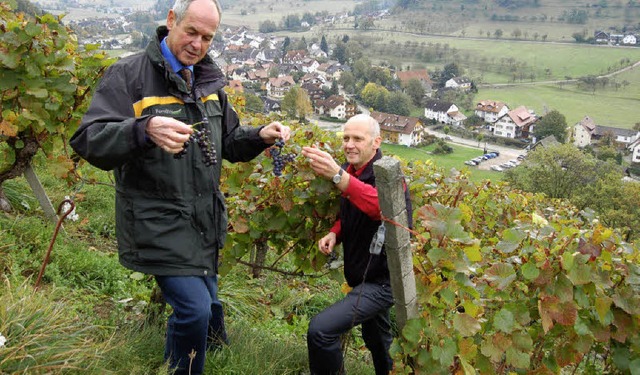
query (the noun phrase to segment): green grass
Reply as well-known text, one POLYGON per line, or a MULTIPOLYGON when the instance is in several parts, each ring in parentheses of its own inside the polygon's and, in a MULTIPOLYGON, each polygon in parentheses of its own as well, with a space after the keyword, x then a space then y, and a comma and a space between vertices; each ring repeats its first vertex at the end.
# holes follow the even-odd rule
POLYGON ((441 168, 445 171, 449 171, 454 168, 459 171, 463 171, 469 174, 471 180, 477 183, 487 179, 495 181, 502 180, 502 174, 498 172, 481 170, 476 168, 465 165, 464 161, 472 159, 478 156, 482 155, 482 150, 468 147, 449 144, 454 150, 453 154, 439 155, 431 154, 430 151, 436 146, 432 145, 426 147, 418 148, 411 148, 404 146, 388 144, 382 144, 383 153, 390 155, 394 155, 408 162, 415 160, 430 160, 437 166, 441 168))
MULTIPOLYGON (((566 117, 568 126, 572 126, 587 116, 596 120, 597 124, 619 128, 630 129, 640 120, 638 116, 638 108, 640 108, 640 94, 636 85, 631 84, 625 89, 616 90, 610 89, 597 91, 593 94, 580 90, 574 85, 568 85, 561 87, 557 85, 545 85, 493 88, 481 88, 476 96, 476 101, 485 100, 496 100, 505 102, 512 109, 522 105, 534 110, 538 115, 542 115, 547 111, 556 109, 566 117)), ((640 69, 636 69, 635 73, 626 75, 630 81, 640 82, 640 69)))

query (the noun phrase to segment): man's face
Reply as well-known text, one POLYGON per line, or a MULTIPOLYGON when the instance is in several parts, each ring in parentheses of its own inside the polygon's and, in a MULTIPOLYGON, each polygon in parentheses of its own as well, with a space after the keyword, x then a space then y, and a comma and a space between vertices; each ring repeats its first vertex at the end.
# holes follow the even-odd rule
POLYGON ((218 27, 220 18, 215 5, 212 0, 195 0, 188 8, 184 18, 178 24, 174 12, 170 9, 167 19, 167 26, 170 31, 167 38, 167 44, 170 50, 183 65, 188 66, 192 65, 204 58, 213 40, 216 31, 218 27))
POLYGON ((381 138, 379 137, 373 138, 369 124, 365 121, 358 121, 347 122, 344 127, 343 144, 343 148, 347 161, 357 169, 359 169, 368 163, 373 157, 380 146, 381 138))

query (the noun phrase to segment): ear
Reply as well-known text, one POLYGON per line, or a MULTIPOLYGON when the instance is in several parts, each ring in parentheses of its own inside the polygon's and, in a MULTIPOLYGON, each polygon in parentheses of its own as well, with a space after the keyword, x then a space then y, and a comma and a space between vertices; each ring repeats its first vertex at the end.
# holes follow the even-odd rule
POLYGON ((382 142, 382 138, 383 137, 379 136, 375 138, 374 137, 373 144, 374 148, 376 149, 380 148, 382 142))
POLYGON ((176 18, 175 14, 173 10, 174 9, 170 9, 167 16, 166 23, 167 28, 170 30, 174 27, 176 18))

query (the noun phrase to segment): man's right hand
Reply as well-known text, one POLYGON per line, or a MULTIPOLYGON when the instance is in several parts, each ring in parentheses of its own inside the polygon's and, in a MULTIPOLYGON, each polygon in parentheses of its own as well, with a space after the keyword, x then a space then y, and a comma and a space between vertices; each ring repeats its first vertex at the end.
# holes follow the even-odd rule
POLYGON ((172 154, 176 154, 182 150, 185 142, 187 142, 193 130, 190 126, 173 118, 160 116, 154 116, 148 122, 146 128, 146 133, 155 144, 162 149, 172 154))
POLYGON ((332 232, 329 232, 329 233, 319 240, 319 246, 320 252, 321 252, 326 255, 329 255, 333 250, 336 244, 336 234, 332 232))

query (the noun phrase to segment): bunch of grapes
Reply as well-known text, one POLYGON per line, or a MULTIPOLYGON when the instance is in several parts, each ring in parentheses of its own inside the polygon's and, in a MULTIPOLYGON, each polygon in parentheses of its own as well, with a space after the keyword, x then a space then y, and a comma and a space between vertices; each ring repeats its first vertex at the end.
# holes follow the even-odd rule
POLYGON ((203 124, 207 124, 207 118, 205 117, 202 121, 192 125, 194 132, 190 136, 189 140, 184 143, 182 150, 174 155, 174 159, 181 159, 187 152, 190 143, 193 142, 197 143, 201 151, 204 160, 205 166, 209 167, 217 164, 217 154, 213 143, 211 142, 209 129, 205 127, 199 129, 195 129, 196 126, 203 124))
POLYGON ((278 140, 270 150, 270 154, 273 160, 273 174, 276 176, 281 176, 284 167, 289 163, 293 162, 296 155, 292 153, 284 154, 282 153, 282 149, 286 143, 282 140, 278 140))

